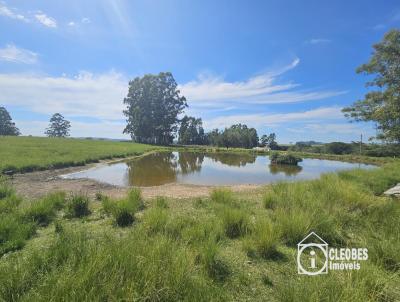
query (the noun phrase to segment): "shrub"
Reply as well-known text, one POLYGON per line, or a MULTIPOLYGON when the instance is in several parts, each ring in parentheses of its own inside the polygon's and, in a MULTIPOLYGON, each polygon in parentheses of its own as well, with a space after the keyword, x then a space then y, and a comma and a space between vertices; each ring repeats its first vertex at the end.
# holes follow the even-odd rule
POLYGON ((5 180, 0 177, 0 200, 11 196, 15 193, 14 189, 10 186, 9 186, 5 180))
POLYGON ((107 197, 103 197, 102 204, 103 210, 106 214, 110 215, 110 214, 114 217, 116 225, 122 227, 131 226, 135 219, 134 215, 138 210, 143 209, 144 205, 140 190, 136 188, 129 191, 127 198, 114 201, 107 197))
POLYGON ((72 195, 67 204, 67 215, 70 217, 74 217, 78 218, 86 216, 90 214, 89 205, 89 200, 88 196, 79 194, 75 194, 73 195, 72 195))
POLYGON ((233 193, 231 190, 223 188, 217 188, 219 189, 214 189, 211 193, 211 197, 212 201, 222 204, 231 204, 234 199, 233 193))
POLYGON ((147 233, 151 234, 162 233, 164 232, 168 221, 168 215, 165 209, 157 207, 147 210, 143 218, 143 222, 144 228, 145 228, 147 233))
POLYGON ((33 222, 29 223, 23 222, 20 217, 16 214, 4 214, 0 216, 0 256, 8 252, 17 250, 21 248, 25 245, 26 240, 30 238, 34 234, 36 230, 36 226, 33 222))
POLYGON ((277 164, 296 165, 303 160, 302 159, 302 158, 296 156, 289 153, 283 154, 278 153, 276 152, 272 152, 270 156, 270 160, 271 164, 277 164))
POLYGON ((156 197, 156 207, 166 209, 168 208, 167 199, 164 197, 156 197))
POLYGON ((261 219, 263 220, 258 220, 252 228, 251 235, 249 239, 245 241, 245 249, 249 256, 259 256, 265 259, 272 259, 280 256, 277 250, 277 246, 280 238, 280 234, 277 228, 273 226, 271 222, 265 219, 261 219))
POLYGON ((116 212, 115 215, 115 220, 117 225, 121 227, 131 226, 134 220, 134 216, 130 213, 128 209, 122 207, 118 207, 116 212))
POLYGON ((232 238, 236 238, 245 234, 248 232, 248 225, 249 221, 248 217, 244 211, 239 209, 235 209, 226 207, 221 210, 220 216, 225 233, 227 237, 232 238))
POLYGON ((142 191, 138 188, 132 188, 128 193, 128 201, 130 209, 135 212, 139 211, 144 209, 144 204, 141 192, 142 191))
POLYGON ((218 252, 218 244, 213 240, 209 240, 204 242, 200 249, 199 260, 206 272, 208 276, 212 279, 216 281, 222 282, 229 276, 230 272, 229 266, 222 260, 218 252))
POLYGON ((65 193, 61 192, 50 194, 40 200, 32 202, 29 207, 25 208, 23 215, 26 220, 35 222, 39 225, 43 226, 47 226, 54 218, 56 214, 56 211, 61 209, 64 205, 65 199, 65 193))

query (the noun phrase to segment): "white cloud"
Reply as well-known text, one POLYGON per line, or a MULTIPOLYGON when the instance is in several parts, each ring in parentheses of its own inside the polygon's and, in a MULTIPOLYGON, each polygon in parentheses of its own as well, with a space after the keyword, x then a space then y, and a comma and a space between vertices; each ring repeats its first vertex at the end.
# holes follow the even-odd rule
POLYGON ((229 107, 231 103, 236 102, 243 104, 261 104, 284 103, 291 103, 322 99, 346 93, 343 91, 294 91, 293 89, 299 86, 297 83, 275 84, 277 77, 294 68, 301 62, 297 57, 292 63, 277 70, 269 72, 249 78, 248 80, 235 82, 226 82, 223 78, 214 76, 200 75, 198 79, 178 86, 182 93, 188 100, 191 105, 203 107, 219 107, 224 103, 229 107))
POLYGON ((38 57, 37 53, 21 48, 19 48, 12 44, 8 44, 5 48, 0 48, 0 60, 17 63, 32 64, 36 63, 38 57))
POLYGON ((29 22, 29 20, 23 15, 16 12, 15 10, 8 7, 4 4, 5 3, 0 2, 0 15, 3 16, 18 20, 26 22, 29 22))
POLYGON ((82 18, 81 21, 82 23, 87 24, 91 22, 91 20, 89 18, 85 17, 86 18, 82 18))
POLYGON ((278 113, 266 114, 257 114, 235 115, 223 116, 212 119, 206 120, 205 119, 204 124, 207 129, 222 128, 235 124, 240 123, 246 124, 256 128, 268 126, 270 127, 285 123, 294 122, 303 122, 320 121, 333 120, 343 118, 343 115, 340 107, 334 107, 324 107, 301 112, 278 113))
POLYGON ((37 14, 35 14, 35 18, 42 24, 48 27, 55 28, 57 27, 57 23, 55 19, 51 17, 50 17, 45 14, 41 12, 37 14))
POLYGON ((311 39, 307 41, 306 42, 310 44, 324 44, 332 42, 330 39, 318 38, 314 38, 312 39, 311 39))
POLYGON ((310 134, 308 133, 319 134, 333 134, 331 133, 340 134, 347 134, 358 135, 366 131, 365 125, 362 126, 358 124, 351 123, 347 123, 314 123, 306 124, 300 128, 287 128, 288 131, 295 133, 305 133, 310 134))
POLYGON ((74 26, 77 24, 73 21, 70 21, 68 24, 68 26, 74 26))
POLYGON ((34 112, 48 114, 59 112, 71 116, 87 116, 102 119, 124 119, 122 112, 124 107, 122 102, 127 93, 128 87, 128 80, 118 73, 112 72, 96 75, 86 72, 82 72, 74 77, 68 77, 64 76, 54 77, 31 74, 0 74, 0 103, 7 105, 19 106, 34 112))

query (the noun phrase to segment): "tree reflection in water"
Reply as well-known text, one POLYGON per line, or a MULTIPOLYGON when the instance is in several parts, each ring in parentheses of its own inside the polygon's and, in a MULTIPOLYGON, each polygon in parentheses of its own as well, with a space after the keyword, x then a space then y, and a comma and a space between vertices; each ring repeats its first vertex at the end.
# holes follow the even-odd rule
POLYGON ((159 153, 154 153, 143 157, 139 159, 128 162, 127 161, 128 169, 129 184, 136 186, 154 186, 166 184, 175 182, 177 178, 177 166, 176 155, 171 152, 161 152, 159 153))
POLYGON ((204 153, 186 152, 181 152, 180 154, 179 152, 179 157, 178 161, 180 168, 182 174, 185 175, 196 172, 200 172, 201 171, 201 167, 204 160, 204 153))
POLYGON ((231 166, 241 167, 244 166, 249 163, 254 163, 256 160, 256 155, 243 153, 226 153, 220 152, 222 153, 207 153, 206 156, 212 159, 217 162, 231 166))
POLYGON ((302 171, 302 167, 301 166, 289 165, 271 164, 269 166, 270 173, 276 175, 274 174, 283 173, 286 175, 284 176, 294 176, 298 174, 298 173, 302 171))
POLYGON ((178 174, 187 175, 191 173, 200 172, 205 157, 209 157, 214 161, 230 166, 242 167, 249 163, 254 163, 256 159, 256 156, 251 154, 208 153, 207 154, 195 152, 181 152, 177 153, 169 152, 161 152, 157 153, 154 153, 136 160, 127 162, 128 168, 128 174, 129 184, 135 186, 156 186, 176 182, 178 174))

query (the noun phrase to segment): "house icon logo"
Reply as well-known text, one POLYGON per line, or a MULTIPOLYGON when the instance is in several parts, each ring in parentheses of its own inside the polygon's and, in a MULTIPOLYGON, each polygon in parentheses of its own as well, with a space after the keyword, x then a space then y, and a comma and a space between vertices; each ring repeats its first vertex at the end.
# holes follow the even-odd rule
POLYGON ((326 242, 319 236, 314 232, 310 232, 303 240, 298 243, 298 250, 297 257, 298 273, 313 276, 315 275, 326 274, 328 273, 328 243, 326 242))

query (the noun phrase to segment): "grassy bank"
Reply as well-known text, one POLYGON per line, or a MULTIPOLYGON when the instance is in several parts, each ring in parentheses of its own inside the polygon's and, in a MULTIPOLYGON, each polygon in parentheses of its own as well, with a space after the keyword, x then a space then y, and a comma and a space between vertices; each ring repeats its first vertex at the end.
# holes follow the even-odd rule
POLYGON ((10 137, 0 136, 0 173, 7 171, 20 172, 31 172, 31 171, 82 165, 89 163, 96 162, 100 160, 138 155, 155 148, 154 146, 139 144, 128 142, 122 142, 95 140, 77 139, 50 138, 30 137, 10 137))
POLYGON ((225 189, 216 189, 209 198, 180 200, 160 198, 143 201, 138 190, 131 191, 123 200, 113 200, 101 194, 89 201, 84 195, 74 196, 58 193, 33 202, 19 199, 8 185, 3 182, 0 192, 1 220, 11 222, 0 224, 0 246, 4 255, 0 260, 0 300, 11 301, 97 301, 101 300, 156 301, 397 301, 400 295, 400 200, 380 196, 382 192, 400 180, 400 163, 391 163, 377 169, 367 171, 357 170, 325 175, 318 180, 275 184, 253 192, 233 193, 225 189), (312 230, 316 232, 335 247, 368 247, 369 259, 363 263, 359 271, 332 271, 326 276, 308 277, 297 274, 296 259, 297 243, 312 230))

